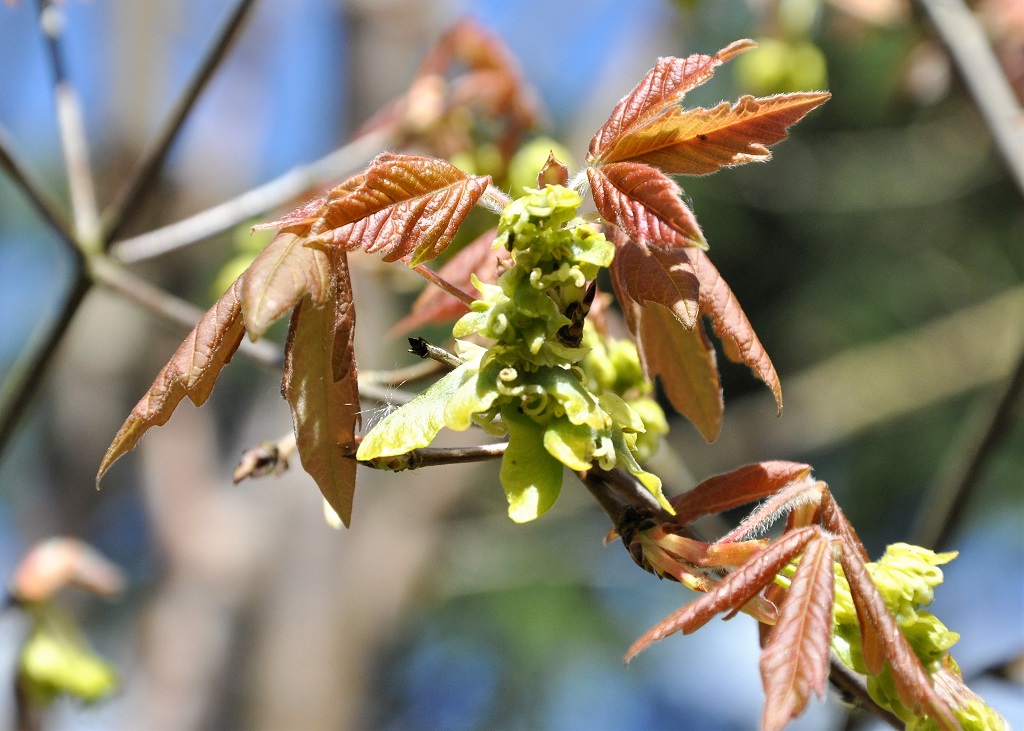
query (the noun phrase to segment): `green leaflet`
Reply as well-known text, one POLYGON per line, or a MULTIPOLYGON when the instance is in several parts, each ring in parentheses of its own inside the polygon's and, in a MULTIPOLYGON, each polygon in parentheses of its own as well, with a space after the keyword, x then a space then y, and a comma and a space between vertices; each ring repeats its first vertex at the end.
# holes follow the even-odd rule
POLYGON ((445 424, 445 408, 460 386, 475 374, 474 363, 465 363, 440 379, 412 400, 387 416, 365 436, 356 454, 356 459, 362 461, 403 454, 412 450, 428 446, 445 424))
POLYGON ((562 464, 544 449, 544 428, 528 417, 518 413, 514 407, 502 409, 502 418, 509 433, 509 445, 502 459, 500 478, 509 503, 509 516, 514 522, 521 523, 533 520, 548 510, 556 500, 560 491, 562 479, 562 464))

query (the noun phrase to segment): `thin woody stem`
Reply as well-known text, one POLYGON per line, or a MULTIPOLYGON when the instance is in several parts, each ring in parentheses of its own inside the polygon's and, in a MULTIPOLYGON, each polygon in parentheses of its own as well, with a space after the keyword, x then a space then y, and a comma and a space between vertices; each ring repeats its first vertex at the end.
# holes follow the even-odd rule
POLYGON ((435 272, 424 265, 420 264, 412 267, 414 271, 427 280, 444 291, 460 300, 465 306, 470 306, 476 301, 475 297, 449 282, 435 272))
POLYGON ((103 214, 103 241, 108 245, 119 233, 128 219, 130 213, 148 189, 153 178, 163 163, 173 143, 202 92, 225 56, 241 25, 252 8, 254 0, 237 0, 208 47, 193 77, 186 86, 151 147, 144 155, 113 202, 103 214))
POLYGON ((75 236, 63 213, 57 205, 33 177, 29 170, 17 158, 7 129, 0 123, 0 168, 5 170, 18 189, 22 192, 39 215, 61 238, 80 260, 82 255, 75 244, 75 236))
POLYGON ((413 337, 408 339, 410 346, 410 351, 422 358, 428 358, 441 364, 451 370, 459 367, 464 364, 458 357, 444 349, 431 344, 424 339, 419 337, 413 337))
POLYGON ((507 443, 468 447, 446 448, 425 448, 415 449, 400 455, 376 458, 372 460, 362 461, 359 464, 377 469, 396 471, 410 470, 422 468, 493 460, 501 458, 507 449, 507 443))

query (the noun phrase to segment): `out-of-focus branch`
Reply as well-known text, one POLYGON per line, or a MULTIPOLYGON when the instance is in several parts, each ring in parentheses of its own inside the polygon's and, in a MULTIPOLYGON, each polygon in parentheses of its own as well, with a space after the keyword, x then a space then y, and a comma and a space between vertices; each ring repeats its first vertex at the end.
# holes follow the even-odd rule
POLYGON ((1024 114, 991 46, 975 16, 963 0, 917 0, 934 25, 939 36, 950 52, 968 89, 981 112, 1020 191, 1024 194, 1024 114))
POLYGON ((315 162, 295 168, 279 177, 225 202, 171 225, 113 244, 111 254, 120 261, 128 263, 146 260, 201 241, 273 209, 300 196, 309 189, 325 185, 358 168, 382 149, 396 146, 399 135, 392 129, 380 129, 362 136, 315 162))
POLYGON ((80 260, 82 256, 75 244, 74 233, 71 229, 63 213, 50 197, 34 179, 31 173, 19 160, 15 154, 8 131, 0 124, 0 166, 27 198, 40 216, 64 241, 80 260))
POLYGON ((253 6, 254 0, 237 0, 208 47, 194 74, 177 101, 151 147, 144 154, 113 202, 103 214, 103 241, 107 246, 118 234, 128 219, 131 211, 148 189, 153 178, 163 163, 171 146, 207 83, 219 66, 236 35, 239 28, 253 6))
POLYGON ((65 20, 64 11, 51 0, 38 0, 40 16, 40 25, 46 40, 46 46, 54 78, 54 94, 57 124, 63 152, 75 224, 77 245, 87 252, 96 252, 99 248, 99 215, 89 158, 89 154, 82 110, 78 94, 68 77, 59 40, 65 20))

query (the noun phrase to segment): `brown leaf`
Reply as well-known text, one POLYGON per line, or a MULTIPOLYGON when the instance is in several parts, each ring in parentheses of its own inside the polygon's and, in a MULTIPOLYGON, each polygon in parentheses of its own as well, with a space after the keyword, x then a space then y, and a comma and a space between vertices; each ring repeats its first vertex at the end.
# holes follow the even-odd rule
POLYGON ((307 202, 298 208, 279 218, 268 222, 257 224, 252 227, 252 232, 274 229, 294 228, 298 230, 307 230, 320 216, 327 199, 325 195, 307 202))
POLYGON ((812 469, 809 465, 784 461, 767 461, 746 466, 708 478, 689 491, 673 498, 671 502, 676 511, 676 522, 687 524, 704 515, 717 513, 773 495, 788 485, 807 477, 812 469))
POLYGON ((438 255, 450 244, 457 230, 490 183, 490 176, 470 177, 445 161, 429 157, 383 153, 372 161, 361 184, 354 190, 326 204, 324 215, 311 227, 312 238, 326 245, 346 250, 363 249, 371 253, 382 252, 384 261, 391 262, 411 255, 411 265, 419 264, 438 255))
POLYGON ((779 619, 761 656, 760 669, 766 696, 762 727, 766 731, 780 730, 804 710, 812 692, 820 698, 824 695, 829 665, 834 585, 832 541, 820 536, 806 546, 780 611, 779 619))
POLYGON ((242 311, 246 330, 252 340, 262 337, 271 324, 295 307, 307 292, 317 305, 323 304, 332 277, 327 253, 307 245, 307 237, 293 229, 284 229, 260 253, 247 269, 242 290, 242 311))
POLYGON ((97 485, 104 474, 119 457, 133 449, 148 429, 165 424, 181 400, 187 395, 196 406, 203 404, 209 396, 222 367, 229 362, 245 333, 241 315, 241 292, 244 273, 201 319, 158 375, 153 384, 134 408, 120 429, 107 451, 97 473, 97 485))
POLYGON ((307 295, 294 311, 287 344, 282 392, 291 407, 298 451, 303 467, 315 480, 324 497, 346 526, 350 524, 357 463, 351 456, 355 449, 355 433, 359 411, 357 374, 352 347, 355 318, 347 267, 344 252, 338 252, 335 267, 337 273, 323 305, 319 306, 307 295))
POLYGON ((640 244, 662 247, 708 247, 694 215, 681 198, 681 189, 672 179, 653 167, 633 162, 619 162, 588 168, 587 173, 596 207, 603 217, 621 228, 640 244))
POLYGON ((804 549, 805 545, 821 532, 817 528, 805 527, 782 537, 750 561, 730 573, 710 591, 667 617, 637 640, 628 651, 626 657, 627 661, 651 644, 679 630, 685 634, 693 633, 720 612, 739 610, 756 597, 759 592, 772 582, 777 573, 804 549))
POLYGON ((617 248, 611 267, 612 276, 620 302, 631 301, 644 307, 649 303, 659 304, 671 310, 680 324, 689 329, 696 327, 699 308, 699 284, 686 252, 678 249, 670 250, 649 249, 630 239, 616 238, 617 248))
POLYGON ((856 546, 849 545, 844 541, 840 558, 844 575, 848 582, 860 625, 865 663, 873 674, 882 670, 881 658, 889 662, 899 699, 917 715, 928 715, 947 731, 955 731, 961 727, 948 705, 936 693, 930 677, 904 636, 869 574, 856 546))
POLYGON ((80 586, 100 595, 111 596, 123 590, 126 580, 120 569, 91 546, 75 538, 62 537, 48 539, 35 545, 19 563, 9 585, 10 594, 20 602, 37 602, 49 600, 61 589, 69 585, 80 586))
POLYGON ((711 78, 717 66, 737 55, 756 46, 752 40, 741 40, 732 43, 712 56, 696 54, 685 58, 668 57, 659 59, 654 68, 649 71, 636 87, 616 105, 607 121, 595 135, 591 141, 587 158, 587 163, 598 164, 617 161, 607 157, 606 153, 622 141, 659 117, 667 108, 680 103, 687 92, 711 78))
POLYGON ((537 186, 542 189, 547 185, 559 185, 567 187, 569 184, 569 171, 568 167, 556 158, 553 151, 551 151, 545 164, 538 175, 537 186))
POLYGON ((782 408, 781 382, 773 365, 731 289, 703 251, 692 249, 688 252, 695 273, 700 283, 700 313, 711 316, 714 330, 722 342, 727 357, 734 362, 746 364, 772 391, 780 413, 782 408))
POLYGON ((714 351, 704 332, 703 326, 688 329, 679 322, 673 312, 662 305, 653 302, 644 307, 623 305, 630 329, 633 333, 644 371, 650 381, 659 375, 666 394, 674 408, 689 419, 708 442, 716 439, 721 430, 724 405, 714 351))
POLYGON ((827 92, 799 92, 759 98, 746 95, 733 105, 723 102, 711 109, 700 108, 685 110, 679 107, 672 108, 645 126, 623 137, 602 154, 602 163, 630 160, 654 166, 669 174, 704 175, 715 171, 722 167, 766 160, 771 156, 767 146, 787 138, 787 128, 831 97, 827 92))
MULTIPOLYGON (((506 248, 493 249, 492 245, 496 232, 492 227, 464 247, 438 270, 437 275, 465 292, 474 292, 470 275, 475 274, 483 282, 493 284, 497 279, 502 261, 509 261, 510 255, 506 248)), ((391 328, 390 335, 402 334, 427 324, 446 322, 460 316, 468 311, 468 307, 462 301, 438 287, 428 284, 413 304, 409 314, 391 328)))

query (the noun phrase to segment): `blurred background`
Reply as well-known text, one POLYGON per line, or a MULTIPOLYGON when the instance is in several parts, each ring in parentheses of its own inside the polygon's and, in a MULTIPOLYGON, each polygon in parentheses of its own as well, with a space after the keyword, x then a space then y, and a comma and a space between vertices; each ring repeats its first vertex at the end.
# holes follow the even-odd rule
MULTIPOLYGON (((834 98, 795 127, 772 161, 681 182, 711 245, 711 257, 733 288, 781 375, 787 408, 777 419, 770 393, 744 369, 721 359, 726 402, 724 434, 710 445, 680 418, 653 465, 672 493, 712 474, 764 458, 806 461, 830 486, 875 557, 892 541, 924 540, 945 487, 958 482, 1024 348, 1024 204, 990 133, 921 7, 897 0, 685 0, 477 2, 406 0, 258 1, 119 239, 128 239, 185 218, 332 152, 410 83, 430 46, 450 24, 469 14, 507 43, 545 111, 539 130, 567 145, 577 170, 591 135, 658 56, 712 53, 736 38, 754 37, 762 46, 723 68, 687 102, 706 105, 738 96, 827 87, 834 98)), ((324 522, 317 488, 296 462, 284 476, 231 485, 231 474, 242 450, 290 431, 289 409, 279 394, 280 374, 238 354, 203 410, 185 405, 93 489, 96 468, 123 419, 187 332, 101 287, 87 294, 0 460, 0 575, 9 576, 27 547, 53 534, 83 537, 126 570, 129 589, 115 601, 70 592, 66 598, 96 649, 116 664, 123 684, 114 698, 92 706, 60 701, 43 717, 47 728, 477 729, 750 729, 757 725, 762 700, 753 620, 714 621, 694 636, 668 638, 623 668, 623 652, 638 635, 693 596, 636 569, 619 542, 601 546, 609 522, 583 489, 568 479, 556 508, 532 525, 510 523, 494 463, 395 475, 361 472, 352 528, 335 532, 324 522)), ((60 7, 67 74, 81 96, 99 200, 108 203, 153 137, 228 11, 229 2, 68 0, 60 7)), ((945 547, 958 551, 932 609, 962 640, 953 650, 971 686, 1016 726, 1024 726, 1020 679, 1024 637, 1024 426, 1009 418, 945 547)), ((75 275, 74 260, 5 174, 0 176, 0 370, 6 382, 51 327, 75 275)), ((54 111, 53 83, 34 1, 0 6, 0 119, 15 149, 56 199, 68 201, 54 111)), ((417 294, 414 279, 358 257, 353 261, 360 368, 387 370, 413 363, 402 339, 382 337, 417 294)), ((218 275, 246 250, 249 224, 132 265, 134 273, 205 309, 215 300, 218 275)), ((973 6, 1019 96, 1024 86, 1024 11, 1016 0, 989 0, 973 6)), ((813 705, 792 729, 859 728, 834 698, 813 705)), ((11 611, 0 617, 0 678, 7 688, 25 624, 11 611)), ((0 693, 0 715, 13 724, 14 697, 0 693)), ((368 401, 364 417, 371 423, 385 407, 368 401)))

